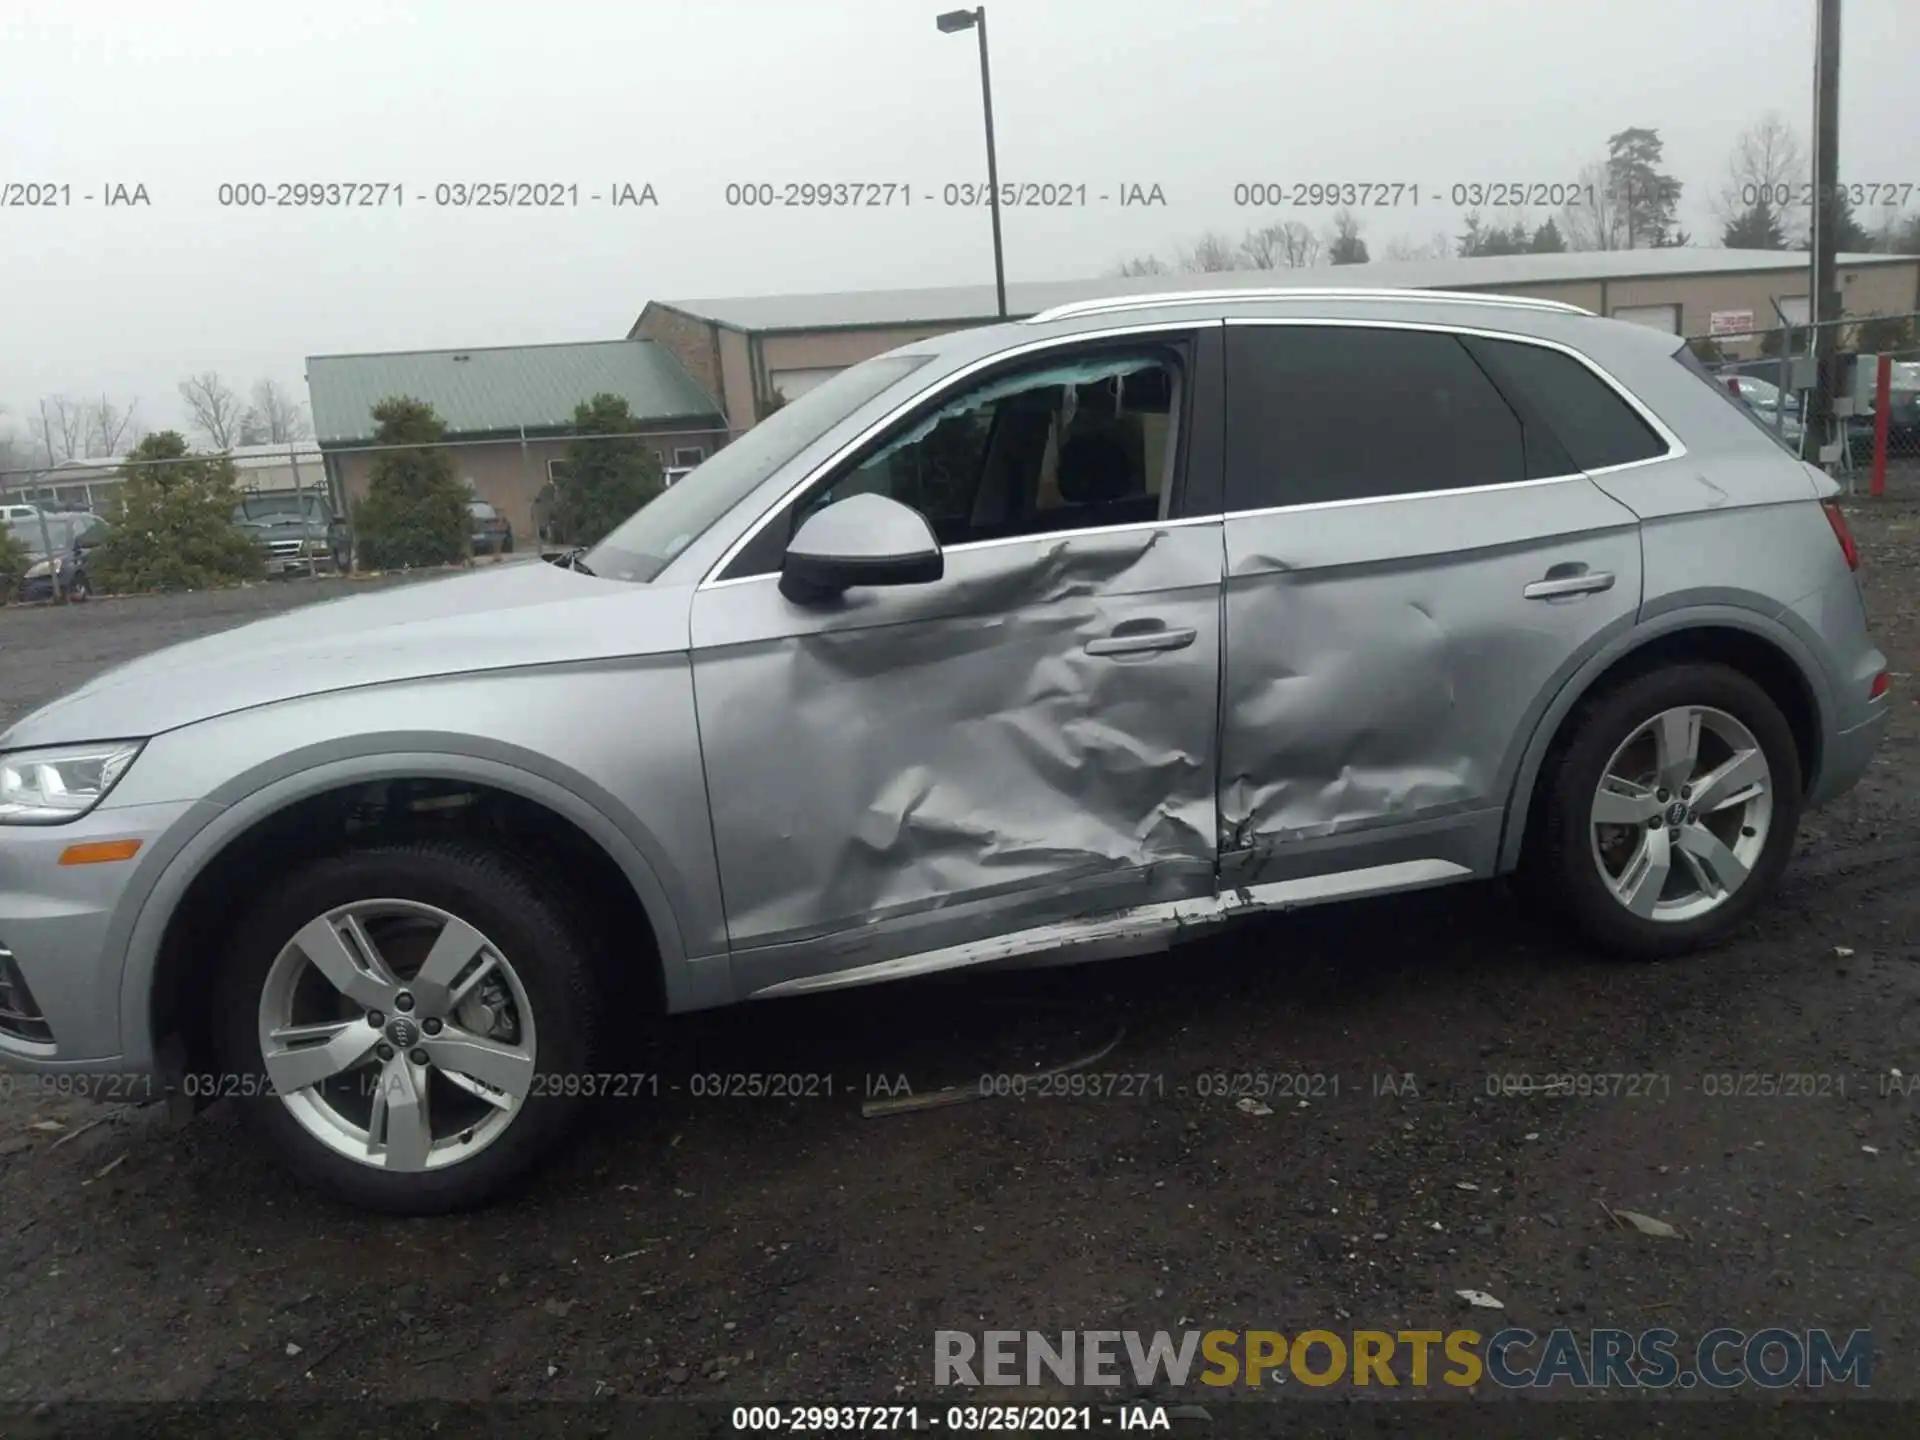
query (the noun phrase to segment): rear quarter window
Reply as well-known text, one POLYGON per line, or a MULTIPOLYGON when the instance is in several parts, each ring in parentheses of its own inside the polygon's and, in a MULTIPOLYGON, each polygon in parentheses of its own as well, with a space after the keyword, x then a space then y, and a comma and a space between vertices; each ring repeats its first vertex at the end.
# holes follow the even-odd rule
POLYGON ((1754 408, 1732 391, 1724 377, 1716 377, 1689 347, 1683 344, 1673 353, 1675 361, 1718 395, 1722 401, 1738 412, 1756 429, 1781 449, 1790 454, 1796 453, 1769 422, 1756 412, 1754 408))
POLYGON ((1566 352, 1540 345, 1471 336, 1464 342, 1504 393, 1523 411, 1546 425, 1576 467, 1589 472, 1662 457, 1670 447, 1614 387, 1583 362, 1566 352))

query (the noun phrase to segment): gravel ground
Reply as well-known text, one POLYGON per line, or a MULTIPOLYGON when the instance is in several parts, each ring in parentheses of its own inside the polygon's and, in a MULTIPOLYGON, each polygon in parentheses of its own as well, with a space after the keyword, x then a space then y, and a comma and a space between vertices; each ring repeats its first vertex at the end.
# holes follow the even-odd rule
MULTIPOLYGON (((1163 957, 1003 976, 959 975, 684 1017, 660 1029, 660 1098, 610 1104, 579 1143, 525 1192, 488 1213, 431 1222, 374 1220, 313 1199, 261 1161, 220 1106, 180 1126, 161 1114, 0 1091, 0 1401, 537 1400, 616 1396, 881 1403, 928 1392, 934 1329, 1451 1328, 1475 1323, 1454 1292, 1471 1286, 1501 1298, 1507 1323, 1534 1326, 1874 1328, 1876 1395, 1914 1397, 1920 1302, 1919 1127, 1911 1101, 1881 1089, 1892 1066, 1920 1077, 1920 755, 1912 673, 1920 670, 1920 484, 1853 505, 1877 638, 1899 674, 1892 736, 1859 790, 1809 820, 1780 894, 1733 946, 1699 960, 1649 967, 1602 963, 1572 952, 1489 884, 1299 913, 1163 957), (1121 1035, 1094 1071, 1138 1076, 1132 1096, 990 1099, 917 1113, 863 1119, 861 1098, 904 1077, 914 1092, 1057 1064, 1121 1035), (748 1071, 831 1077, 832 1093, 801 1100, 696 1099, 694 1076, 748 1071), (1549 1098, 1488 1093, 1495 1077, 1627 1073, 1656 1077, 1636 1096, 1549 1098), (1252 1072, 1310 1077, 1311 1094, 1247 1114, 1209 1078, 1252 1072), (1721 1074, 1835 1076, 1807 1098, 1716 1095, 1721 1074), (1602 1204, 1667 1220, 1681 1236, 1653 1239, 1612 1223, 1602 1204)), ((0 613, 0 723, 123 657, 359 586, 301 581, 237 591, 0 613)))

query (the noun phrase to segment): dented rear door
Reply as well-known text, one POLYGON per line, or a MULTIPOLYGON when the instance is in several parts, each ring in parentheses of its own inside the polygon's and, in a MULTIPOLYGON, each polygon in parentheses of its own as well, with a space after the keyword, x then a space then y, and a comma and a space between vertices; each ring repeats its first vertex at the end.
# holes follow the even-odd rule
POLYGON ((1226 579, 1221 778, 1222 868, 1226 885, 1251 885, 1381 867, 1382 883, 1491 872, 1511 771, 1541 703, 1603 638, 1632 623, 1642 594, 1637 518, 1571 465, 1549 437, 1535 434, 1458 339, 1439 327, 1231 322, 1226 329, 1226 579))

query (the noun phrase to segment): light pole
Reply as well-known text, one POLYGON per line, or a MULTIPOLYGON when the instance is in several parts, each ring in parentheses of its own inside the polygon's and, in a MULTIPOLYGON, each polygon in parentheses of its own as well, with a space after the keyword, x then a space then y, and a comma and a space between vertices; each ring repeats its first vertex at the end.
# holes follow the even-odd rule
POLYGON ((1004 319, 1007 313, 998 180, 991 93, 986 10, 981 6, 971 10, 957 10, 940 14, 936 21, 939 31, 950 34, 975 29, 978 35, 989 183, 998 315, 1004 319))

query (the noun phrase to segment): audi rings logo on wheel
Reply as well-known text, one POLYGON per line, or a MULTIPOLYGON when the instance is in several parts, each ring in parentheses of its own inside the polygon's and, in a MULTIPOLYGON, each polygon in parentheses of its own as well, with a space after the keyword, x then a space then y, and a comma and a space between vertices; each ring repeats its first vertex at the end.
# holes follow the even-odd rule
POLYGON ((392 1020, 387 1027, 387 1035, 391 1043, 397 1048, 405 1050, 414 1046, 420 1038, 421 1032, 419 1025, 409 1017, 401 1016, 392 1020))

